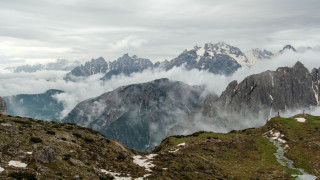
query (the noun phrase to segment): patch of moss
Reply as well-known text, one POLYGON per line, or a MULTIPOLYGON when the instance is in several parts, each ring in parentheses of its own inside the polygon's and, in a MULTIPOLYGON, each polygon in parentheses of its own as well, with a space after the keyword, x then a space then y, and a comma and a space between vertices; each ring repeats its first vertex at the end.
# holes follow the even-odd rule
POLYGON ((49 130, 45 132, 48 134, 53 135, 57 134, 54 132, 55 131, 49 130))
POLYGON ((20 180, 37 180, 36 175, 32 173, 28 172, 11 172, 13 173, 9 173, 8 176, 9 177, 10 177, 20 180))
POLYGON ((80 138, 82 137, 82 135, 78 133, 74 132, 75 133, 72 133, 75 137, 80 138))

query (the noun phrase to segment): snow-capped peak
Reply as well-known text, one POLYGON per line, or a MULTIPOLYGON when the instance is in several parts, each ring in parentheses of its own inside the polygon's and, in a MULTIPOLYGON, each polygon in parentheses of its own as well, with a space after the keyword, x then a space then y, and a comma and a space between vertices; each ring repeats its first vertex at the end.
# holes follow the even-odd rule
POLYGON ((256 61, 264 59, 270 59, 273 55, 274 54, 266 50, 263 50, 263 51, 257 48, 253 49, 252 49, 245 52, 245 56, 247 57, 248 61, 248 65, 253 65, 256 61))
POLYGON ((247 66, 248 64, 248 60, 244 54, 243 54, 239 48, 232 46, 223 41, 221 41, 215 44, 209 43, 207 43, 205 45, 205 50, 211 55, 222 54, 227 55, 231 57, 235 60, 241 65, 243 66, 247 66))

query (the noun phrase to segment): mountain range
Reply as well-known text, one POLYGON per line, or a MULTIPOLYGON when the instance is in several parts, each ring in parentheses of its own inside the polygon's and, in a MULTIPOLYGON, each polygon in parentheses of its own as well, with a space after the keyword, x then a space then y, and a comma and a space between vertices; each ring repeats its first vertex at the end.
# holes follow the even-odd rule
POLYGON ((24 65, 13 68, 15 73, 26 72, 30 73, 33 72, 45 70, 49 71, 56 70, 65 71, 69 71, 75 68, 80 63, 77 61, 73 62, 69 62, 68 60, 63 59, 59 59, 54 62, 49 63, 44 65, 45 64, 28 65, 24 65))
POLYGON ((239 68, 243 66, 250 66, 260 60, 269 59, 281 54, 285 51, 290 50, 295 50, 291 45, 287 45, 275 55, 267 50, 253 49, 243 52, 238 48, 230 45, 224 42, 219 42, 215 44, 211 43, 207 43, 202 47, 195 46, 194 48, 184 50, 181 54, 169 61, 167 60, 160 62, 152 63, 151 59, 139 58, 136 55, 132 56, 125 54, 121 57, 111 62, 107 62, 104 58, 93 59, 82 65, 76 67, 65 76, 65 80, 70 80, 75 81, 78 79, 82 79, 94 74, 105 74, 102 80, 108 80, 113 76, 122 74, 128 76, 133 73, 137 72, 141 72, 147 69, 156 69, 160 68, 168 72, 171 68, 184 66, 188 70, 195 69, 202 70, 206 70, 212 73, 217 74, 231 75, 233 73, 239 68))

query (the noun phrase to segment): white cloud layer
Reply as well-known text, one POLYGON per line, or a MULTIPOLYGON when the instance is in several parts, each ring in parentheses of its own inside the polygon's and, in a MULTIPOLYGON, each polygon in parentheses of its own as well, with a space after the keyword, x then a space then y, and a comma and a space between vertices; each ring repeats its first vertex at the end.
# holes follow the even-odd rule
POLYGON ((79 82, 67 82, 62 79, 66 72, 62 71, 42 71, 34 73, 4 73, 0 74, 0 96, 6 96, 20 94, 33 94, 42 93, 49 89, 59 89, 66 92, 56 97, 63 103, 65 108, 62 114, 64 116, 74 108, 76 104, 86 99, 100 95, 106 92, 111 91, 121 86, 131 84, 148 82, 160 78, 168 78, 171 80, 181 81, 190 85, 204 85, 209 93, 213 93, 220 94, 232 80, 236 80, 241 81, 249 75, 259 73, 268 70, 275 70, 279 67, 288 66, 292 67, 297 61, 301 61, 310 71, 314 68, 320 68, 319 56, 320 58, 320 52, 310 50, 303 53, 298 53, 288 52, 274 59, 261 61, 249 68, 245 67, 241 68, 229 77, 221 75, 215 75, 206 71, 193 70, 188 71, 183 68, 174 68, 168 72, 147 70, 141 73, 134 73, 129 77, 120 75, 112 78, 108 81, 104 83, 99 80, 103 75, 98 74, 79 82))

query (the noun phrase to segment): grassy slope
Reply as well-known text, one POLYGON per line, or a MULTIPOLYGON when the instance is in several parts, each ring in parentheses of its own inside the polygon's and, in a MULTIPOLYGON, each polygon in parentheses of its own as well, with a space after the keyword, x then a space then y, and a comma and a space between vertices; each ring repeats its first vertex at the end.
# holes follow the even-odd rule
MULTIPOLYGON (((286 156, 290 159, 294 161, 294 166, 302 169, 319 177, 320 149, 320 133, 319 129, 320 121, 320 117, 312 116, 304 116, 308 120, 303 123, 297 121, 293 118, 274 118, 267 123, 264 127, 239 131, 233 131, 232 133, 224 134, 201 132, 188 136, 177 136, 166 138, 155 150, 160 154, 156 161, 157 167, 166 167, 169 169, 156 168, 153 178, 163 177, 160 179, 168 179, 172 178, 183 179, 206 179, 210 178, 223 179, 254 179, 258 178, 263 179, 291 179, 292 170, 282 167, 277 161, 274 155, 276 148, 268 139, 263 136, 264 133, 272 129, 280 131, 289 146, 286 156), (167 151, 177 149, 177 145, 185 142, 186 146, 173 153, 167 151)), ((302 115, 298 115, 294 117, 302 117, 302 115)))

